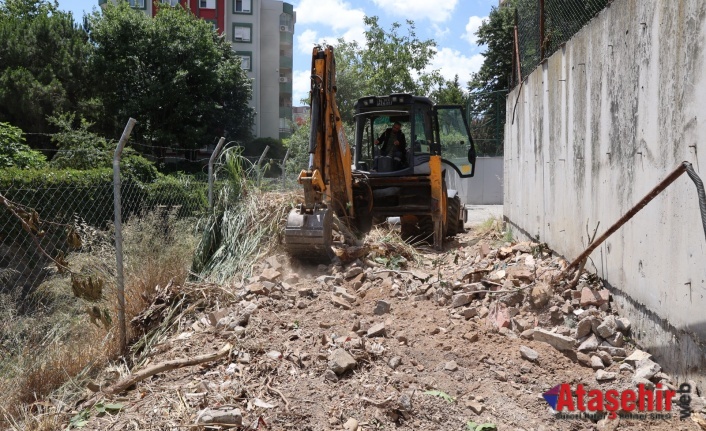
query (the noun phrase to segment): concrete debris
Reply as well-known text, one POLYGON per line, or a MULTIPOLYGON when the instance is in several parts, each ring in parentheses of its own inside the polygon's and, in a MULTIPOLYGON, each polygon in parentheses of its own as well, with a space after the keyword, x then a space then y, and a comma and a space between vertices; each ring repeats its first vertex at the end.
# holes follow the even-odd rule
POLYGON ((468 332, 463 335, 462 338, 472 343, 478 341, 479 337, 477 333, 475 332, 468 332))
POLYGON ((590 360, 591 362, 591 367, 595 370, 601 370, 605 368, 603 362, 600 357, 596 356, 591 356, 590 360))
POLYGON ((600 382, 607 381, 615 380, 617 376, 615 372, 607 372, 602 369, 598 369, 600 370, 597 370, 595 376, 596 380, 600 382))
POLYGON ((583 338, 587 336, 591 333, 592 327, 591 319, 589 317, 588 319, 584 319, 578 322, 576 329, 575 339, 579 339, 583 338))
POLYGON ((535 362, 538 360, 539 356, 538 352, 526 346, 522 346, 521 345, 520 350, 521 357, 531 362, 535 362))
POLYGON ((634 368, 637 364, 639 362, 650 359, 652 355, 642 350, 636 349, 629 356, 625 358, 624 362, 630 365, 634 368))
POLYGON ((346 351, 343 349, 337 349, 330 354, 328 365, 329 369, 336 373, 336 375, 340 375, 354 368, 357 364, 356 360, 346 351))
POLYGON ((237 426, 242 426, 243 422, 242 414, 239 408, 225 407, 213 408, 207 408, 199 412, 197 417, 196 424, 213 424, 237 426))
POLYGON ((614 317, 612 315, 606 317, 603 321, 596 329, 596 334, 605 339, 609 338, 615 334, 617 327, 614 317))
POLYGON ((569 351, 573 349, 576 342, 574 338, 562 335, 548 331, 544 329, 538 328, 534 328, 533 340, 545 342, 551 345, 558 350, 563 351, 569 351))
POLYGON ((546 283, 538 282, 532 289, 530 295, 530 301, 532 305, 536 308, 542 308, 548 303, 552 296, 552 289, 550 285, 546 283))
POLYGON ((359 267, 353 267, 346 271, 346 272, 344 276, 345 279, 350 279, 359 275, 363 273, 364 272, 363 268, 359 267))
POLYGON ((456 362, 454 361, 450 361, 444 364, 444 370, 453 372, 458 370, 458 366, 456 362))
POLYGON ((389 302, 382 300, 378 300, 376 304, 376 306, 373 312, 374 315, 381 315, 389 313, 390 311, 391 306, 389 302))
POLYGON ((577 350, 580 352, 589 352, 594 351, 598 348, 599 344, 599 342, 595 334, 591 334, 586 340, 581 343, 577 350))
POLYGON ((357 431, 359 427, 359 423, 356 419, 352 418, 350 418, 344 423, 343 428, 346 431, 357 431))
POLYGON ((629 319, 622 317, 620 317, 615 319, 616 325, 618 330, 624 333, 625 333, 629 332, 631 327, 631 323, 629 319))
POLYGON ((282 274, 278 271, 272 268, 268 268, 263 271, 260 275, 261 279, 262 279, 269 282, 274 282, 280 278, 282 274))
POLYGON ((635 370, 635 373, 633 377, 633 382, 637 379, 646 379, 648 380, 655 376, 657 373, 661 371, 661 366, 654 362, 650 359, 644 359, 637 362, 635 370))
POLYGON ((385 323, 379 323, 370 327, 367 332, 367 337, 371 338, 376 337, 384 337, 385 335, 385 323))
POLYGON ((460 307, 468 304, 472 302, 474 295, 475 294, 469 293, 461 293, 453 296, 451 302, 451 307, 454 308, 460 307))

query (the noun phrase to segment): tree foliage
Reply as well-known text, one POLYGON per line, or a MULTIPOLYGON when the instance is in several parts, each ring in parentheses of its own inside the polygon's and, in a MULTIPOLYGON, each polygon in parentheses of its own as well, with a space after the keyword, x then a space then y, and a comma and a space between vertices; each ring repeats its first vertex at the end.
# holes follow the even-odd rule
POLYGON ((29 168, 39 169, 46 165, 46 157, 41 153, 30 148, 25 142, 22 130, 7 123, 0 122, 0 168, 6 168, 15 167, 24 169, 29 168))
POLYGON ((435 102, 439 104, 458 104, 465 105, 467 98, 463 90, 459 81, 459 76, 455 75, 454 79, 445 81, 432 95, 435 102))
POLYGON ((427 71, 435 54, 436 43, 433 39, 421 40, 416 36, 414 21, 406 20, 406 29, 402 30, 402 25, 396 22, 392 24, 390 30, 383 29, 378 22, 378 17, 373 16, 364 18, 365 27, 365 46, 360 46, 356 41, 348 42, 342 38, 338 39, 335 50, 337 71, 336 80, 338 90, 337 99, 342 119, 348 123, 352 123, 355 103, 358 98, 368 95, 383 95, 395 93, 409 93, 419 95, 429 95, 434 88, 444 82, 438 70, 427 71))
POLYGON ((92 50, 88 43, 85 31, 74 23, 72 14, 57 10, 57 3, 44 0, 6 0, 0 3, 0 121, 6 121, 28 132, 45 133, 52 131, 46 117, 62 111, 78 112, 87 115, 95 111, 96 102, 90 98, 90 77, 88 63, 92 50))
POLYGON ((214 135, 222 134, 229 139, 249 139, 254 114, 248 104, 251 93, 251 85, 229 43, 215 31, 210 23, 200 19, 178 6, 173 8, 161 5, 156 16, 152 18, 139 11, 131 9, 126 1, 116 5, 108 4, 101 15, 97 11, 89 17, 90 38, 96 49, 91 66, 91 71, 103 81, 96 89, 104 104, 105 116, 102 129, 114 135, 119 133, 128 117, 137 119, 138 125, 133 132, 136 138, 156 146, 178 147, 188 149, 200 147, 211 142, 214 135))

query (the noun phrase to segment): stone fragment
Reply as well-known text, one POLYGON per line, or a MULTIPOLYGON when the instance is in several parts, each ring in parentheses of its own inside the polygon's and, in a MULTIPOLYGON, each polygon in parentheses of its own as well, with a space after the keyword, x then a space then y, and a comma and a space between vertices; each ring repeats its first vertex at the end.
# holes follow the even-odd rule
POLYGON ((451 307, 454 308, 460 307, 469 304, 473 299, 473 295, 475 294, 469 293, 460 293, 453 296, 451 300, 451 307))
POLYGON ((394 370, 401 365, 402 361, 401 357, 397 356, 394 356, 389 360, 388 365, 394 370))
POLYGON ((603 345, 603 344, 598 347, 599 350, 604 351, 608 353, 614 358, 625 358, 626 354, 626 352, 624 348, 615 347, 608 345, 603 345))
POLYGON ((617 330, 626 333, 630 330, 631 326, 631 323, 629 319, 622 317, 615 319, 617 330))
POLYGON ((260 274, 261 278, 269 282, 275 282, 279 277, 280 279, 281 274, 280 272, 272 268, 267 268, 260 274))
POLYGON ((587 352, 594 351, 598 348, 599 344, 598 340, 595 334, 591 334, 588 339, 581 343, 577 350, 580 352, 587 352))
POLYGON ((332 294, 331 298, 331 302, 336 306, 343 308, 345 310, 350 310, 352 307, 351 303, 338 296, 332 294))
POLYGON ((633 366, 627 363, 624 363, 620 365, 619 369, 622 373, 624 371, 632 373, 634 370, 633 366))
POLYGON ((635 373, 633 377, 633 381, 636 379, 651 379, 656 374, 661 371, 661 366, 648 358, 637 362, 635 369, 635 373))
POLYGON ((280 262, 281 256, 273 255, 264 260, 269 264, 270 268, 274 269, 274 270, 278 271, 282 268, 282 264, 280 262))
POLYGON ((607 372, 601 369, 599 369, 598 371, 597 369, 595 376, 596 380, 600 382, 614 380, 617 376, 615 372, 607 372))
POLYGON ((611 365, 613 362, 611 355, 604 351, 599 350, 595 353, 602 361, 606 367, 611 365))
POLYGON ((370 327, 367 332, 367 336, 370 338, 375 337, 381 337, 385 336, 385 323, 379 323, 370 327))
POLYGON ((323 376, 324 380, 334 382, 334 383, 338 381, 338 377, 336 373, 332 370, 328 369, 324 372, 323 376))
POLYGON ((624 362, 631 365, 631 366, 635 367, 637 363, 643 360, 650 359, 653 355, 641 350, 637 349, 627 357, 624 362))
POLYGON ((487 307, 483 306, 478 311, 479 314, 478 315, 481 319, 487 317, 488 313, 489 315, 489 310, 487 307))
POLYGON ((590 356, 586 354, 581 352, 577 352, 576 354, 578 362, 582 365, 586 367, 591 367, 591 358, 590 356))
POLYGON ((339 286, 334 289, 334 295, 338 296, 342 298, 350 303, 353 303, 357 299, 356 296, 352 295, 344 288, 339 286))
POLYGON ((576 332, 575 338, 580 339, 587 336, 591 333, 591 320, 589 317, 578 322, 576 332))
POLYGON ((568 351, 573 349, 576 341, 574 338, 550 332, 546 330, 539 328, 535 328, 534 331, 533 340, 545 342, 551 345, 558 350, 563 351, 568 351))
POLYGON ((297 291, 300 296, 306 297, 310 297, 314 295, 313 289, 310 287, 301 287, 303 288, 299 288, 297 291))
POLYGON ((530 328, 523 331, 520 335, 520 337, 524 339, 531 340, 534 338, 534 328, 530 328))
POLYGON ((198 413, 197 424, 213 424, 237 426, 242 426, 242 414, 239 408, 225 407, 211 408, 207 408, 198 413))
POLYGON ((495 369, 492 369, 493 373, 497 376, 496 377, 499 381, 506 382, 507 380, 507 375, 504 371, 495 369))
POLYGON ((509 328, 511 323, 509 313, 507 308, 506 308, 503 303, 502 307, 498 302, 494 307, 492 307, 488 316, 488 322, 490 326, 500 329, 501 328, 509 328))
POLYGON ((633 377, 632 381, 635 386, 639 388, 641 384, 642 385, 643 385, 646 390, 654 390, 655 386, 653 382, 647 379, 633 376, 633 377))
POLYGON ((531 362, 534 362, 538 360, 539 354, 534 350, 526 346, 522 346, 521 345, 520 350, 521 357, 531 362))
POLYGON ((600 357, 594 355, 593 357, 592 355, 590 359, 591 363, 591 367, 595 370, 601 370, 605 368, 603 362, 600 357))
POLYGON ((606 341, 610 344, 615 347, 621 347, 624 345, 624 341, 623 334, 619 332, 615 332, 612 336, 606 338, 606 341))
POLYGON ((474 342, 478 341, 479 337, 477 333, 475 332, 467 332, 461 337, 464 339, 470 342, 474 342))
POLYGON ((250 284, 246 287, 247 291, 256 295, 261 295, 265 296, 269 294, 270 291, 266 287, 262 282, 257 282, 250 284))
POLYGON ((338 375, 342 374, 349 370, 353 369, 357 364, 356 360, 347 352, 343 349, 338 349, 333 352, 329 358, 328 367, 338 375))
POLYGON ((609 292, 605 289, 597 292, 592 290, 586 286, 581 291, 580 305, 583 307, 587 307, 591 305, 600 306, 608 302, 609 298, 609 292))
POLYGON ((458 366, 456 362, 454 361, 448 361, 450 362, 446 362, 444 366, 444 370, 453 372, 458 370, 458 366))
POLYGON ((533 307, 537 308, 541 308, 545 306, 552 297, 552 289, 550 285, 543 282, 539 282, 531 289, 530 296, 530 302, 533 307))
POLYGON ((507 272, 507 277, 510 278, 519 280, 526 283, 530 283, 534 281, 534 271, 530 268, 524 265, 515 265, 517 266, 508 267, 507 272))
POLYGON ((390 312, 391 307, 389 302, 382 300, 378 300, 375 308, 373 312, 374 315, 382 315, 390 312))
POLYGON ((355 419, 353 418, 349 418, 343 425, 343 429, 346 431, 357 431, 359 426, 359 422, 355 419))
POLYGON ((346 271, 345 275, 344 276, 345 279, 349 279, 357 276, 363 273, 364 272, 363 268, 359 267, 353 267, 346 271))
POLYGON ((471 400, 465 404, 477 415, 481 415, 484 410, 484 406, 479 401, 475 400, 471 400))
POLYGON ((616 331, 617 326, 615 320, 614 316, 608 315, 603 321, 596 329, 596 333, 601 337, 606 339, 612 336, 616 331))
POLYGON ((461 314, 464 318, 469 319, 478 315, 478 310, 474 307, 468 307, 461 310, 461 314))

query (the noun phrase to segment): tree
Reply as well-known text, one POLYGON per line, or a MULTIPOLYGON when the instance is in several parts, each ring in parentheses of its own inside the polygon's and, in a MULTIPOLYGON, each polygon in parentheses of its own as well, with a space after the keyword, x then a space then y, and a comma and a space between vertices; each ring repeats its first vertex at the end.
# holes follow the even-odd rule
POLYGON ((435 91, 432 96, 435 102, 439 104, 458 104, 465 105, 466 101, 466 97, 459 82, 459 76, 455 74, 454 80, 448 80, 435 91))
MULTIPOLYGON (((75 24, 71 14, 57 10, 57 3, 44 0, 6 0, 0 3, 0 121, 6 121, 28 132, 37 133, 49 133, 51 129, 46 117, 64 111, 78 112, 87 116, 96 111, 96 101, 89 97, 91 89, 88 64, 92 49, 88 42, 86 32, 75 24)), ((43 138, 32 144, 43 146, 49 139, 43 138)))
POLYGON ((487 137, 487 139, 476 139, 479 154, 497 155, 502 152, 503 128, 498 126, 498 121, 504 124, 506 112, 505 95, 510 84, 513 64, 514 20, 515 0, 510 0, 509 4, 499 8, 493 7, 488 18, 479 28, 476 33, 479 44, 488 47, 483 54, 485 58, 480 70, 472 75, 472 80, 468 83, 471 115, 476 117, 475 122, 478 126, 475 131, 474 135, 487 137), (481 128, 487 126, 487 130, 481 128))
POLYGON ((417 95, 428 95, 434 87, 444 82, 438 70, 427 71, 435 54, 436 43, 432 39, 421 40, 416 36, 414 21, 407 20, 406 33, 400 33, 401 24, 394 22, 388 32, 379 26, 377 17, 365 17, 364 22, 367 27, 365 34, 365 47, 355 42, 347 42, 342 38, 338 39, 335 50, 336 62, 337 103, 343 120, 347 123, 353 123, 354 105, 358 98, 368 95, 384 95, 394 93, 409 93, 417 95))
POLYGON ((0 122, 0 168, 7 168, 11 167, 40 169, 46 165, 46 157, 41 153, 30 148, 25 142, 23 135, 22 130, 7 123, 0 122))
POLYGON ((105 121, 100 125, 107 134, 118 135, 129 116, 137 119, 138 125, 133 132, 136 138, 156 147, 199 148, 211 142, 214 136, 224 136, 230 140, 249 140, 254 114, 248 103, 251 93, 251 84, 240 66, 240 61, 224 38, 218 35, 209 22, 197 18, 179 6, 171 8, 161 4, 154 19, 130 8, 126 1, 114 6, 109 2, 101 16, 97 11, 89 17, 90 40, 97 46, 92 64, 92 72, 103 79, 97 91, 104 103, 105 121))

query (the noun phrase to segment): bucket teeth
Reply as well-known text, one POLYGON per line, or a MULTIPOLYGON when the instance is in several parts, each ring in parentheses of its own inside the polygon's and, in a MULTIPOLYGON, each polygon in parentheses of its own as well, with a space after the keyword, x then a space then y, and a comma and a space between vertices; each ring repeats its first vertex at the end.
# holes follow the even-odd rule
POLYGON ((332 248, 331 250, 333 217, 331 210, 327 209, 316 210, 310 213, 302 212, 298 209, 293 209, 288 216, 285 231, 285 247, 288 251, 289 255, 299 260, 320 263, 329 263, 334 256, 332 248))

